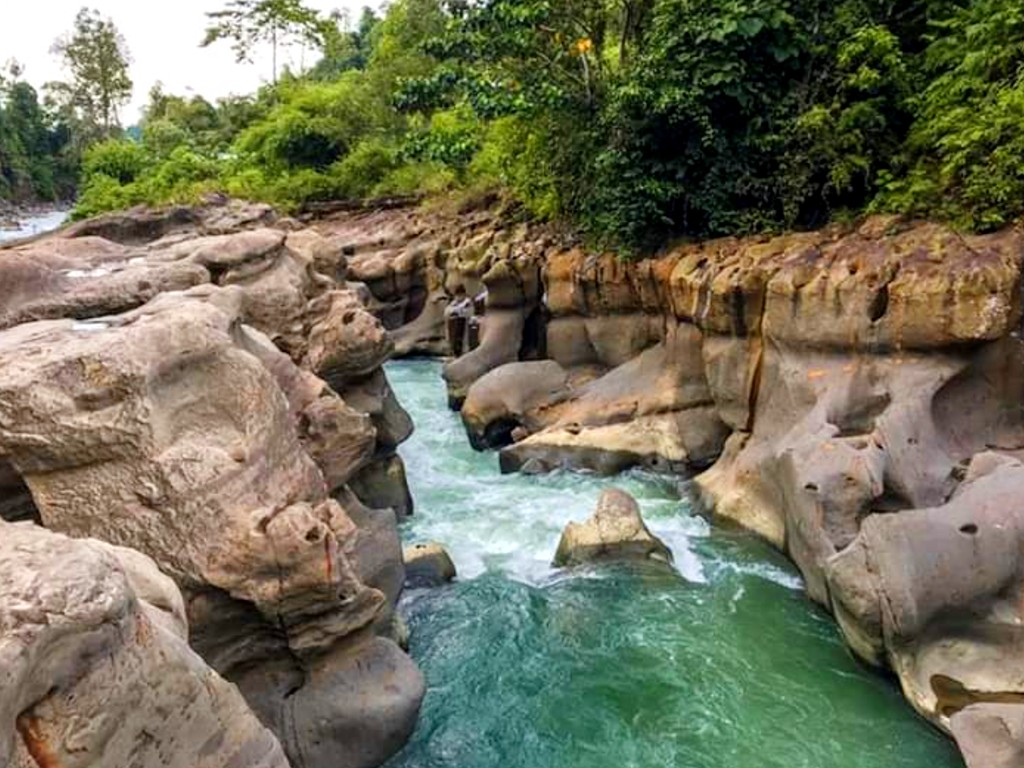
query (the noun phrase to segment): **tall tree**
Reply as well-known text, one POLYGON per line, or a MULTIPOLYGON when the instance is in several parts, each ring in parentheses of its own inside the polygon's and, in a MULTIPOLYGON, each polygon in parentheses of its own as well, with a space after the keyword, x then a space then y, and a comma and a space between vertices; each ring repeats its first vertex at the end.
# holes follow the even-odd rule
POLYGON ((301 0, 230 0, 222 10, 207 13, 211 23, 200 46, 205 47, 224 39, 230 40, 238 62, 252 62, 253 48, 262 43, 270 43, 272 51, 272 65, 273 83, 277 84, 278 72, 278 46, 296 42, 322 48, 328 23, 315 11, 302 4, 301 0))
POLYGON ((66 197, 71 194, 77 169, 67 167, 63 160, 69 136, 63 127, 40 103, 35 89, 23 79, 23 68, 12 60, 0 72, 0 198, 10 198, 20 201, 66 197))
POLYGON ((130 56, 125 40, 111 19, 102 17, 98 11, 83 7, 77 14, 72 32, 54 42, 53 52, 61 57, 71 79, 62 90, 71 105, 79 111, 87 121, 98 127, 104 136, 109 136, 119 125, 118 111, 131 97, 133 84, 128 71, 130 56))

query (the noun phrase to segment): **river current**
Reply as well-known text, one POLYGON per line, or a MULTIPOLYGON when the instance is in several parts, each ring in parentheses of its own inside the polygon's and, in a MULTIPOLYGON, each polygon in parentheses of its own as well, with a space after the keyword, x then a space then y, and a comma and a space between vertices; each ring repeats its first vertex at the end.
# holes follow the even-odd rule
POLYGON ((13 228, 6 228, 0 227, 0 245, 7 242, 43 233, 58 228, 67 219, 68 211, 56 210, 30 215, 18 222, 18 226, 13 228))
POLYGON ((402 530, 405 543, 437 539, 448 547, 460 573, 457 582, 445 588, 407 592, 402 605, 412 631, 411 651, 429 683, 420 722, 408 746, 388 764, 388 768, 956 768, 963 765, 952 743, 911 712, 893 682, 859 665, 843 646, 832 620, 804 597, 799 576, 782 556, 749 535, 710 528, 670 480, 638 473, 607 479, 567 472, 547 476, 499 475, 496 455, 473 452, 457 415, 448 410, 438 362, 405 360, 387 365, 391 383, 416 424, 416 433, 401 449, 417 508, 402 530), (565 522, 590 516, 601 489, 614 483, 638 498, 648 526, 674 550, 676 569, 619 566, 560 572, 549 565, 565 522))

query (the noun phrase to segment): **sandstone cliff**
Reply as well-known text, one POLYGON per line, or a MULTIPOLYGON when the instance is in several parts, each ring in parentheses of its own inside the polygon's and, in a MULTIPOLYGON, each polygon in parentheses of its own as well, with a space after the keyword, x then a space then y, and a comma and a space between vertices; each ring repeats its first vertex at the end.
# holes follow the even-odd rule
POLYGON ((405 211, 351 216, 319 225, 351 243, 353 272, 364 277, 376 300, 375 310, 409 354, 446 351, 456 325, 445 322, 444 308, 456 295, 485 293, 470 350, 445 366, 450 395, 476 447, 500 448, 503 469, 540 471, 564 465, 613 472, 635 465, 692 476, 712 513, 749 528, 784 550, 802 570, 810 596, 833 611, 852 650, 867 662, 894 670, 911 704, 958 740, 971 768, 1019 767, 1024 753, 1024 571, 1020 554, 1024 538, 1024 360, 1020 338, 1023 236, 1016 230, 969 238, 935 225, 875 218, 858 225, 772 238, 730 239, 675 247, 656 258, 626 264, 610 254, 594 254, 546 229, 508 222, 484 212, 453 219, 405 211))
MULTIPOLYGON (((384 328, 361 304, 366 287, 344 283, 344 258, 337 244, 276 215, 268 207, 231 204, 103 217, 0 253, 0 464, 0 511, 5 519, 33 521, 53 531, 139 550, 172 577, 184 595, 192 648, 220 675, 237 685, 249 706, 279 739, 292 766, 332 768, 380 765, 412 731, 424 689, 423 677, 394 641, 394 611, 404 576, 395 518, 411 509, 396 447, 412 430, 380 367, 393 350, 384 328)), ((0 738, 16 743, 15 720, 36 711, 55 692, 31 686, 12 700, 5 685, 0 700, 18 702, 0 738)), ((116 750, 142 737, 111 722, 112 742, 95 744, 85 765, 127 765, 116 750)), ((243 717, 245 706, 226 695, 225 704, 206 702, 203 717, 243 717)), ((4 561, 0 584, 19 584, 4 561)), ((67 716, 88 714, 68 702, 67 716)))

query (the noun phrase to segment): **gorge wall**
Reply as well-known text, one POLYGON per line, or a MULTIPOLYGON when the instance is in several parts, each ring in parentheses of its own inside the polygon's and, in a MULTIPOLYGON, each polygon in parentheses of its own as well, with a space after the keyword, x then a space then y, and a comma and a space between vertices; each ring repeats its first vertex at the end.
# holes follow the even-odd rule
POLYGON ((395 519, 411 511, 397 446, 413 428, 380 368, 393 349, 384 328, 362 305, 366 287, 347 283, 341 246, 262 206, 218 202, 201 208, 109 215, 0 252, 0 554, 0 658, 7 659, 0 674, 0 765, 79 766, 178 765, 364 768, 381 764, 404 743, 414 726, 424 688, 423 676, 399 646, 406 631, 393 612, 405 577, 395 519))
POLYGON ((254 765, 346 768, 380 765, 412 731, 425 685, 400 645, 405 631, 393 612, 405 577, 395 520, 413 510, 397 448, 413 428, 380 367, 392 355, 448 355, 444 376, 475 447, 497 449, 505 471, 542 472, 565 466, 610 474, 636 465, 690 479, 714 517, 753 530, 786 552, 802 571, 809 595, 833 613, 852 651, 868 663, 895 672, 911 705, 958 741, 970 768, 1017 768, 1024 763, 1024 463, 1021 276, 1024 236, 1015 230, 968 238, 936 225, 880 219, 803 234, 682 245, 633 264, 587 250, 567 234, 495 211, 357 210, 299 223, 261 207, 221 201, 204 206, 106 216, 0 251, 0 549, 6 567, 0 574, 1 680, 0 765, 254 765), (180 715, 147 726, 169 701, 180 715))
POLYGON ((373 310, 391 330, 402 355, 449 352, 453 333, 471 348, 444 368, 453 407, 459 407, 474 446, 499 449, 503 469, 539 472, 563 466, 612 472, 636 465, 690 476, 714 517, 753 530, 787 553, 803 573, 809 595, 833 613, 852 651, 869 664, 894 671, 911 705, 956 739, 970 768, 1010 768, 1024 763, 1024 604, 1021 549, 1024 520, 1024 373, 1020 333, 1023 236, 1016 230, 968 238, 940 226, 878 218, 812 233, 681 245, 651 259, 626 264, 610 254, 593 254, 560 233, 482 212, 451 216, 392 211, 343 216, 318 224, 321 231, 348 243, 351 273, 370 287, 373 310), (469 331, 444 308, 462 295, 479 298, 469 331))

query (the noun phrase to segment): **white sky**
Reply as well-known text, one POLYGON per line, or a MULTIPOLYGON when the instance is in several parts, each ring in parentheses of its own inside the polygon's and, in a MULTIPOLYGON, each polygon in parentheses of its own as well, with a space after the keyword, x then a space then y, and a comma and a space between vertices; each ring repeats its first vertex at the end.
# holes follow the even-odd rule
MULTIPOLYGON (((62 78, 60 63, 49 51, 54 40, 71 29, 75 15, 84 4, 112 19, 126 39, 132 58, 130 73, 134 83, 134 97, 121 116, 123 125, 135 123, 153 84, 161 80, 166 92, 185 95, 197 93, 212 101, 215 97, 253 92, 261 82, 271 80, 270 49, 254 57, 255 64, 236 64, 228 41, 221 41, 205 49, 198 47, 208 22, 204 12, 220 9, 225 0, 0 0, 0 65, 12 57, 25 66, 24 78, 39 89, 44 82, 62 78)), ((350 18, 356 21, 363 6, 379 7, 379 0, 305 0, 308 6, 327 12, 336 8, 348 12, 350 18)), ((286 52, 282 58, 285 63, 290 55, 299 64, 300 52, 297 48, 286 52)), ((307 66, 312 55, 306 52, 307 66)))

